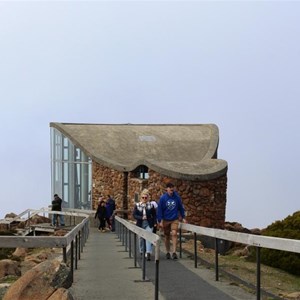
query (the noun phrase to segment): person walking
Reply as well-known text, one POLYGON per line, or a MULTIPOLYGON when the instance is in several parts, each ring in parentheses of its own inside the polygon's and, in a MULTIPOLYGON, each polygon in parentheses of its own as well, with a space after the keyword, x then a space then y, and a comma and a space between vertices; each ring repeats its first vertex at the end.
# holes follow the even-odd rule
MULTIPOLYGON (((153 232, 153 228, 157 225, 156 218, 156 211, 150 201, 150 197, 149 193, 147 189, 144 189, 141 194, 140 197, 140 202, 136 204, 134 208, 133 215, 136 220, 136 225, 144 229, 149 232, 153 232)), ((146 251, 145 255, 147 259, 147 261, 151 261, 152 244, 149 240, 145 242, 143 238, 140 238, 139 242, 139 247, 141 255, 146 251), (146 244, 146 249, 144 249, 144 244, 146 244)))
POLYGON ((95 215, 95 220, 98 216, 99 221, 99 225, 98 230, 102 232, 105 232, 106 214, 106 210, 105 201, 101 200, 100 200, 98 204, 98 206, 95 215))
MULTIPOLYGON (((156 216, 157 214, 157 209, 158 205, 156 201, 152 199, 151 198, 151 194, 150 197, 151 201, 150 202, 153 206, 156 212, 156 216)), ((157 231, 157 226, 154 226, 153 229, 153 233, 156 233, 157 231)))
POLYGON ((107 195, 108 199, 106 201, 106 219, 108 226, 111 231, 114 231, 115 229, 113 225, 114 225, 114 219, 113 221, 114 214, 114 210, 115 212, 116 207, 114 199, 113 200, 109 194, 107 195))
POLYGON ((172 238, 172 259, 178 259, 176 252, 177 246, 177 235, 179 224, 179 219, 186 224, 185 215, 185 211, 183 206, 182 201, 178 193, 174 189, 174 184, 170 182, 166 186, 166 191, 160 198, 158 203, 157 214, 157 220, 159 224, 160 228, 162 228, 164 233, 165 238, 166 256, 167 260, 171 258, 170 250, 171 248, 170 241, 172 238))
MULTIPOLYGON (((54 199, 52 201, 52 211, 62 211, 62 199, 57 195, 59 194, 54 194, 54 199)), ((64 220, 64 216, 63 215, 59 215, 54 213, 52 216, 52 226, 59 226, 58 217, 60 220, 60 226, 65 226, 64 220)))

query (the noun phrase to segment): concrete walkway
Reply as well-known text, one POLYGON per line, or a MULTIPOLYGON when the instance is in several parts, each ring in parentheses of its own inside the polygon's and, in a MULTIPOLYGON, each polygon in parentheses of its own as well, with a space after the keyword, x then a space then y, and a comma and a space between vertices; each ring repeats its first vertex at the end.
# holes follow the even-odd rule
MULTIPOLYGON (((108 232, 104 233, 99 232, 96 228, 91 228, 89 237, 84 248, 81 258, 78 262, 78 268, 74 273, 74 282, 70 290, 71 290, 76 300, 118 299, 127 300, 137 299, 150 300, 155 299, 155 261, 146 262, 146 280, 143 280, 143 274, 142 269, 138 266, 134 268, 134 259, 129 257, 129 253, 127 252, 115 233, 108 232)), ((241 288, 224 281, 220 281, 216 282, 214 278, 214 272, 203 267, 194 268, 194 262, 184 255, 179 261, 167 260, 162 252, 159 267, 159 300, 199 299, 208 300, 212 299, 221 300, 256 300, 255 295, 248 293, 241 288)))

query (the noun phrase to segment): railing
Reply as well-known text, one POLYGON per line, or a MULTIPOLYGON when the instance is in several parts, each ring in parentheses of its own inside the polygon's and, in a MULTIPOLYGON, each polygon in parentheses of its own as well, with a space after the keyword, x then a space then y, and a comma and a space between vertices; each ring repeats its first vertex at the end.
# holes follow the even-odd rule
MULTIPOLYGON (((219 251, 218 247, 220 241, 225 240, 256 247, 257 273, 256 291, 257 299, 259 300, 261 296, 260 275, 260 249, 265 248, 300 253, 300 240, 296 240, 234 232, 225 230, 208 228, 184 223, 180 223, 179 237, 180 257, 182 256, 182 231, 192 232, 194 239, 194 256, 195 268, 197 268, 197 235, 207 236, 215 239, 215 280, 219 281, 219 274, 218 257, 219 251)), ((28 248, 38 248, 42 247, 49 248, 62 248, 63 252, 63 261, 67 264, 67 247, 70 255, 72 282, 74 274, 74 263, 77 270, 77 263, 89 234, 89 230, 90 222, 89 217, 96 211, 86 210, 88 211, 66 209, 64 212, 54 212, 57 214, 62 214, 73 218, 81 218, 81 221, 71 229, 71 231, 64 236, 0 236, 0 248, 15 248, 19 247, 28 248)), ((150 241, 155 247, 155 299, 158 300, 159 280, 159 260, 161 239, 159 235, 149 232, 128 221, 116 216, 116 232, 127 249, 129 246, 129 254, 131 257, 132 251, 132 246, 131 233, 134 233, 134 259, 135 267, 137 262, 136 246, 137 237, 141 237, 145 240, 150 241)), ((28 209, 16 217, 2 223, 10 225, 12 221, 24 221, 39 213, 48 214, 54 213, 47 209, 34 210, 28 209), (27 215, 27 219, 22 219, 22 215, 27 215)), ((143 254, 143 280, 145 280, 145 273, 146 269, 145 258, 143 254)))
MULTIPOLYGON (((207 236, 213 238, 215 241, 215 280, 219 281, 219 268, 218 264, 219 242, 225 240, 256 247, 257 278, 256 287, 256 294, 257 300, 260 300, 261 296, 260 273, 260 268, 261 264, 260 257, 260 248, 266 248, 300 253, 300 240, 296 240, 273 237, 256 235, 229 231, 225 230, 208 228, 184 223, 180 223, 179 236, 180 257, 182 257, 182 230, 192 233, 194 240, 194 265, 197 269, 197 235, 207 236)), ((155 300, 158 300, 159 280, 159 258, 161 239, 159 235, 147 231, 121 218, 116 217, 117 231, 118 236, 128 252, 128 243, 129 245, 129 256, 131 257, 132 250, 131 247, 132 242, 131 239, 131 232, 134 233, 134 250, 135 267, 136 265, 136 240, 137 236, 153 243, 155 247, 155 261, 156 265, 155 278, 155 300)), ((143 255, 142 269, 143 271, 143 280, 145 280, 145 255, 143 255)))
MULTIPOLYGON (((19 247, 26 248, 62 248, 63 261, 67 264, 67 249, 70 256, 70 266, 72 282, 74 277, 74 262, 75 264, 75 269, 77 269, 77 263, 80 258, 80 254, 83 250, 85 244, 89 234, 89 215, 87 214, 69 211, 70 212, 54 212, 67 216, 81 218, 77 225, 70 230, 65 236, 0 236, 0 248, 15 248, 19 247)), ((25 221, 29 220, 33 216, 41 213, 45 214, 46 213, 52 214, 48 209, 33 210, 29 209, 22 213, 5 224, 9 224, 14 221, 25 221), (27 215, 27 219, 21 219, 22 215, 27 215)), ((36 225, 31 226, 38 226, 38 224, 34 224, 36 225)))
MULTIPOLYGON (((159 284, 159 267, 160 245, 160 241, 161 239, 159 235, 149 232, 143 229, 128 221, 117 216, 115 217, 116 225, 116 232, 123 245, 125 246, 125 251, 129 251, 129 256, 131 259, 132 249, 132 244, 131 233, 135 234, 134 235, 134 248, 133 246, 134 265, 136 268, 137 264, 137 252, 136 254, 137 246, 137 237, 143 238, 145 243, 146 240, 151 242, 155 248, 155 300, 159 299, 158 298, 159 284)), ((145 281, 146 268, 145 257, 145 250, 146 248, 144 244, 144 252, 142 256, 142 280, 145 281)))
POLYGON ((296 240, 281 238, 267 236, 263 236, 243 233, 229 231, 225 230, 202 227, 184 223, 180 223, 180 230, 179 235, 180 245, 180 257, 182 250, 182 230, 188 231, 193 233, 194 239, 194 265, 197 269, 197 234, 214 238, 215 242, 215 278, 217 282, 219 279, 219 268, 218 263, 219 245, 219 241, 225 240, 239 243, 256 247, 256 262, 257 266, 256 275, 256 294, 258 300, 261 298, 261 279, 260 268, 261 270, 260 252, 261 248, 265 248, 286 251, 300 253, 300 240, 296 240))

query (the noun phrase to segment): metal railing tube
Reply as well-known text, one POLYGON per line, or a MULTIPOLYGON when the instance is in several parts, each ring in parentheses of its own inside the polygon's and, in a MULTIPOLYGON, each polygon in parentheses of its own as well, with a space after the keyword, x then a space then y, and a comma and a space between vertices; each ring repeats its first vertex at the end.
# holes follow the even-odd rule
POLYGON ((132 246, 131 237, 131 233, 130 229, 128 233, 129 235, 129 243, 128 241, 129 245, 129 258, 133 257, 132 256, 132 246))
POLYGON ((73 284, 74 280, 74 240, 72 240, 71 243, 71 281, 73 284))
POLYGON ((125 241, 125 250, 127 253, 128 249, 128 229, 129 228, 125 227, 125 237, 124 235, 125 241))
POLYGON ((261 248, 260 247, 256 247, 256 254, 257 270, 257 279, 256 288, 257 300, 260 300, 261 294, 261 265, 260 252, 261 248))
POLYGON ((67 254, 66 247, 63 247, 63 262, 66 263, 67 263, 67 254))
POLYGON ((179 255, 181 259, 182 257, 182 230, 180 226, 179 231, 179 255))
POLYGON ((218 243, 219 245, 219 240, 217 237, 215 240, 215 280, 218 281, 219 281, 219 269, 218 258, 219 250, 218 243))
POLYGON ((144 281, 146 277, 146 260, 145 256, 146 252, 146 240, 144 239, 142 239, 143 246, 142 259, 142 280, 144 281))
POLYGON ((76 235, 75 238, 75 269, 77 269, 78 263, 77 265, 78 259, 78 235, 76 235))
POLYGON ((137 235, 138 234, 134 233, 134 267, 137 267, 137 235))
POLYGON ((197 235, 194 231, 194 267, 197 268, 197 235))

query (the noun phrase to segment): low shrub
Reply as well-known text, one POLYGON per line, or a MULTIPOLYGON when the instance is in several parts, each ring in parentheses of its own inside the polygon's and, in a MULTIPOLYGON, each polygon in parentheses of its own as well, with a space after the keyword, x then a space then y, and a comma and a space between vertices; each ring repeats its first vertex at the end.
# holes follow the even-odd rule
MULTIPOLYGON (((300 254, 291 252, 283 251, 276 250, 263 248, 261 251, 261 262, 266 265, 284 270, 294 275, 300 275, 300 254)), ((261 235, 276 237, 291 239, 295 239, 300 240, 300 211, 298 211, 281 221, 277 221, 273 223, 266 228, 261 231, 261 235)), ((250 252, 249 260, 255 260, 256 254, 255 247, 251 247, 250 252)))

